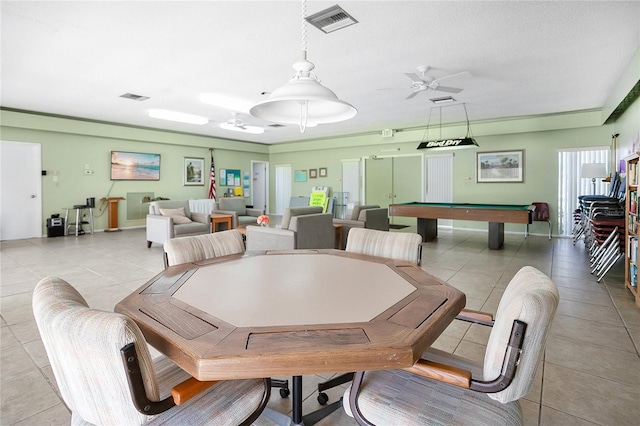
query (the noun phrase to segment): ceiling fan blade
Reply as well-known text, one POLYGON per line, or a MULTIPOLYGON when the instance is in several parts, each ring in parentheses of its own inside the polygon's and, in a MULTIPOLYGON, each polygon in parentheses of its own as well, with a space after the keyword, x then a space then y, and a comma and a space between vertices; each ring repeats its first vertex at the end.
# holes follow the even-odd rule
POLYGON ((415 91, 411 93, 406 99, 410 99, 416 96, 420 91, 415 91))
POLYGON ((405 75, 411 79, 414 83, 422 84, 425 82, 419 76, 414 73, 405 73, 405 75))
POLYGON ((438 82, 447 79, 463 75, 470 75, 470 72, 466 71, 461 72, 457 73, 456 73, 433 80, 433 82, 438 82))
POLYGON ((458 93, 462 91, 463 89, 458 88, 448 87, 438 85, 438 86, 432 89, 435 91, 439 91, 453 93, 458 93))

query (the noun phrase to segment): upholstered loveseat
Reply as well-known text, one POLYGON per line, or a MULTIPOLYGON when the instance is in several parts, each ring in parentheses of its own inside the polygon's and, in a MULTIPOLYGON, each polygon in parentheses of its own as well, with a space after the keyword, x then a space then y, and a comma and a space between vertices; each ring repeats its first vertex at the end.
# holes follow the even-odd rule
POLYGON ((281 249, 285 250, 300 249, 322 249, 335 247, 335 230, 332 223, 332 215, 328 213, 322 213, 322 207, 316 206, 306 206, 304 207, 294 207, 285 209, 280 227, 246 226, 247 250, 270 250, 281 249))
POLYGON ((172 238, 176 237, 196 235, 207 233, 211 231, 210 215, 205 213, 192 213, 189 208, 189 201, 182 201, 165 200, 163 201, 156 201, 149 203, 149 213, 146 219, 146 227, 147 247, 151 247, 152 243, 157 243, 162 244, 172 238))

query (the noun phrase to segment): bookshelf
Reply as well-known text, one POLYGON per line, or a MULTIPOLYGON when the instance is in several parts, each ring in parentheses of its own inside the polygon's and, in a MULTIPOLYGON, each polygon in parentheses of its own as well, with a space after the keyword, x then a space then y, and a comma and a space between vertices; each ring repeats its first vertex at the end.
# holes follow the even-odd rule
POLYGON ((638 266, 640 265, 638 261, 638 238, 640 230, 639 221, 640 210, 638 204, 638 185, 640 181, 640 163, 639 165, 640 152, 630 155, 625 158, 626 166, 626 187, 625 208, 627 220, 625 234, 625 287, 629 289, 635 298, 636 307, 640 307, 640 293, 638 290, 638 266))

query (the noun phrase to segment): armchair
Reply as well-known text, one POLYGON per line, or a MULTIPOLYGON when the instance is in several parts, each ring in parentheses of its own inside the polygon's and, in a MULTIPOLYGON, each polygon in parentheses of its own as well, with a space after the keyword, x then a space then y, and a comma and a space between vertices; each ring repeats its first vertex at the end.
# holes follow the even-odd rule
POLYGON ((374 229, 384 231, 388 231, 389 229, 388 208, 382 208, 378 205, 363 205, 359 206, 355 206, 352 211, 351 216, 347 219, 334 219, 332 223, 343 225, 342 247, 346 247, 348 234, 351 228, 363 228, 374 229))
POLYGON ((359 424, 430 424, 489 425, 503 424, 516 425, 523 423, 522 412, 518 400, 528 393, 543 355, 546 338, 559 301, 558 291, 554 283, 545 275, 533 267, 525 266, 516 274, 507 287, 500 301, 494 320, 492 314, 463 310, 458 319, 492 327, 485 353, 483 366, 456 355, 430 348, 414 366, 401 370, 362 372, 356 373, 352 387, 346 391, 343 404, 347 413, 355 418, 359 424))
POLYGON ((214 211, 214 213, 224 214, 228 214, 232 215, 232 229, 242 225, 257 224, 257 217, 263 214, 265 214, 263 209, 252 208, 248 208, 244 197, 228 197, 228 198, 220 198, 214 211))
POLYGON ((222 256, 234 254, 241 254, 245 252, 245 248, 241 233, 236 229, 225 231, 194 236, 176 238, 169 240, 164 243, 164 256, 165 268, 173 265, 190 262, 195 262, 222 256))
POLYGON ((184 236, 198 235, 210 232, 210 214, 190 212, 188 201, 156 201, 149 203, 149 213, 146 219, 146 229, 147 247, 149 248, 153 242, 163 244, 170 239, 175 237, 184 236))
POLYGON ((33 313, 60 393, 72 416, 71 423, 75 425, 208 424, 251 424, 264 410, 270 395, 269 379, 262 379, 198 382, 164 356, 152 359, 142 332, 134 321, 123 315, 89 308, 85 300, 70 284, 59 278, 45 278, 37 284, 33 294, 33 313))
POLYGON ((306 206, 308 207, 287 208, 284 213, 280 228, 276 228, 253 226, 247 226, 247 250, 269 250, 320 249, 335 248, 335 229, 332 223, 332 215, 328 213, 322 213, 322 207, 314 206, 306 206))

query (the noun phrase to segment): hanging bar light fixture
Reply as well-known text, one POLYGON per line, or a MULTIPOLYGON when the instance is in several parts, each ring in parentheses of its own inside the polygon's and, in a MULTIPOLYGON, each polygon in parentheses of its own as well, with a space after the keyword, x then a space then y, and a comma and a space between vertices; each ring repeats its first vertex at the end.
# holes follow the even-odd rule
POLYGON ((254 106, 250 110, 250 114, 255 117, 281 124, 299 124, 300 132, 304 133, 307 127, 313 127, 321 124, 338 122, 353 118, 358 111, 353 106, 337 97, 334 92, 322 85, 317 77, 310 73, 316 66, 307 59, 306 34, 306 1, 302 0, 302 60, 294 63, 293 67, 295 74, 291 80, 283 86, 273 91, 267 100, 254 106))
MULTIPOLYGON (((417 148, 418 149, 428 149, 447 148, 447 149, 459 147, 471 147, 478 146, 477 140, 471 136, 470 125, 466 105, 463 103, 466 119, 467 131, 466 136, 463 138, 442 139, 442 121, 441 117, 442 113, 442 107, 439 108, 440 116, 440 121, 439 125, 440 131, 440 137, 438 140, 426 141, 421 142, 417 148)), ((425 131, 425 139, 427 139, 431 116, 431 109, 430 111, 429 118, 426 130, 425 131)))

